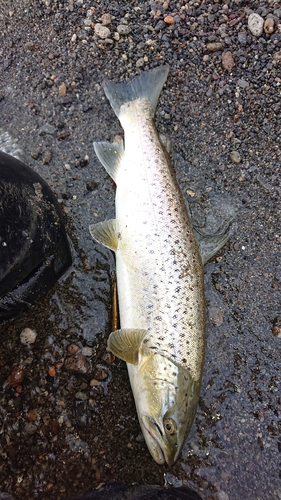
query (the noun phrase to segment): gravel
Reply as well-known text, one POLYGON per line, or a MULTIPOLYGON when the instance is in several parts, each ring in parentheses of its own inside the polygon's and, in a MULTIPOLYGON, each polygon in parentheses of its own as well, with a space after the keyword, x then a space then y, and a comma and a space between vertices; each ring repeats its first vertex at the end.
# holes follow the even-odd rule
POLYGON ((31 310, 0 326, 0 463, 1 489, 16 500, 45 499, 61 500, 111 481, 163 485, 166 478, 175 485, 185 482, 200 493, 203 499, 260 500, 280 499, 280 304, 281 300, 280 263, 281 246, 280 215, 281 7, 278 1, 160 1, 113 2, 97 0, 8 0, 0 4, 1 42, 1 74, 0 93, 1 123, 0 144, 4 143, 47 180, 61 204, 72 249, 73 266, 49 294, 31 310), (194 222, 203 231, 216 230, 231 222, 231 237, 225 248, 205 269, 208 328, 206 360, 198 413, 180 459, 172 469, 155 464, 142 440, 125 364, 106 353, 106 340, 111 330, 112 284, 114 280, 114 259, 110 251, 94 243, 89 236, 88 225, 114 216, 114 185, 93 153, 92 141, 111 140, 123 131, 104 95, 101 82, 107 77, 117 81, 130 78, 139 72, 169 62, 171 70, 156 113, 156 129, 172 138, 171 158, 182 190, 189 204, 194 222), (37 332, 36 343, 24 345, 19 336, 25 327, 37 332), (253 32, 248 25, 251 14, 261 16, 263 29, 253 32), (69 345, 79 346, 71 355, 69 345))

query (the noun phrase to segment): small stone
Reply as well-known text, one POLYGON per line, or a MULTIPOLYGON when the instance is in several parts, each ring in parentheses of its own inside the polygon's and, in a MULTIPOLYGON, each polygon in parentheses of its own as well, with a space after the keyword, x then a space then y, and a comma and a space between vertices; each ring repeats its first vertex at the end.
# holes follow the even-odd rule
POLYGON ((255 13, 251 13, 249 16, 248 21, 248 27, 252 34, 257 37, 261 36, 261 35, 263 31, 264 20, 263 19, 259 14, 255 13))
POLYGON ((61 83, 63 84, 59 85, 58 91, 60 96, 65 97, 67 89, 65 83, 61 83))
POLYGON ((96 387, 100 385, 102 383, 96 379, 91 379, 90 384, 91 387, 96 387))
POLYGON ((32 158, 37 160, 39 158, 40 154, 41 153, 40 148, 37 148, 33 150, 30 153, 30 154, 32 158))
POLYGON ((21 333, 20 335, 20 339, 23 344, 25 345, 29 345, 34 343, 36 339, 37 335, 36 331, 29 328, 24 328, 21 333))
POLYGON ((105 380, 108 376, 108 368, 107 368, 102 365, 98 364, 96 367, 94 374, 95 378, 100 381, 101 381, 105 380))
POLYGON ((102 25, 106 26, 110 24, 111 24, 111 15, 108 13, 106 13, 101 16, 102 25))
POLYGON ((266 34, 270 34, 274 32, 274 19, 270 18, 267 18, 265 21, 263 29, 266 34))
POLYGON ((86 393, 79 391, 75 394, 75 398, 79 400, 86 400, 88 399, 88 395, 86 393))
POLYGON ((187 189, 186 192, 187 195, 191 197, 194 197, 195 195, 195 191, 194 191, 191 189, 187 189))
POLYGON ((107 362, 105 363, 112 364, 115 360, 115 355, 109 351, 106 351, 104 355, 102 357, 103 361, 107 362))
POLYGON ((81 350, 79 346, 73 343, 67 346, 67 350, 70 355, 71 355, 75 354, 81 350))
POLYGON ((281 64, 281 51, 278 51, 274 53, 272 59, 272 64, 275 66, 279 64, 281 64))
POLYGON ((137 68, 144 66, 144 60, 143 58, 139 58, 136 62, 136 67, 139 67, 137 68))
POLYGON ((64 365, 66 370, 71 371, 78 373, 86 374, 89 370, 90 366, 89 361, 79 352, 65 359, 64 365))
POLYGON ((247 43, 247 33, 244 31, 238 33, 238 40, 241 45, 245 46, 247 43))
POLYGON ((173 16, 169 15, 168 15, 164 17, 164 22, 167 24, 171 25, 175 24, 175 21, 173 16))
POLYGON ((51 434, 55 436, 55 435, 59 434, 59 433, 61 429, 60 423, 56 420, 53 419, 49 421, 48 428, 51 434))
POLYGON ((24 376, 24 371, 22 367, 16 366, 11 371, 9 376, 8 377, 7 381, 10 386, 14 388, 18 386, 22 383, 24 376))
POLYGON ((281 338, 281 327, 277 326, 275 326, 272 328, 272 332, 274 336, 279 338, 280 336, 281 338))
POLYGON ((118 26, 117 25, 117 30, 120 35, 128 35, 131 31, 131 29, 129 25, 126 25, 122 24, 118 26))
POLYGON ((99 184, 97 181, 91 180, 93 181, 90 181, 86 182, 86 189, 89 191, 93 191, 98 188, 99 184))
POLYGON ((27 415, 28 419, 32 422, 34 422, 39 419, 40 413, 38 409, 32 409, 28 411, 27 415))
POLYGON ((233 151, 230 153, 230 157, 233 163, 238 164, 239 164, 241 160, 241 156, 239 152, 235 151, 233 151))
POLYGON ((220 308, 215 306, 211 306, 209 309, 209 317, 214 326, 219 326, 223 324, 223 314, 220 308))
POLYGON ((23 432, 28 435, 32 435, 33 434, 37 431, 37 426, 33 423, 30 422, 26 423, 26 424, 23 429, 23 432))
POLYGON ((222 53, 222 65, 225 70, 230 71, 231 71, 235 64, 234 61, 233 56, 231 51, 227 51, 222 53))
POLYGON ((83 347, 82 352, 83 355, 87 357, 91 357, 93 354, 93 349, 91 347, 87 346, 85 347, 83 347))
POLYGON ((237 83, 238 83, 239 87, 244 88, 245 88, 249 87, 249 83, 247 81, 243 79, 239 79, 237 83))
POLYGON ((94 28, 95 33, 99 38, 104 39, 109 38, 110 34, 110 32, 109 28, 106 27, 99 23, 97 23, 94 28))
POLYGON ((43 156, 42 160, 43 164, 49 164, 51 162, 52 158, 52 154, 51 150, 46 150, 43 156))
POLYGON ((222 42, 211 42, 207 44, 206 47, 208 51, 213 52, 217 51, 222 50, 223 46, 222 42))

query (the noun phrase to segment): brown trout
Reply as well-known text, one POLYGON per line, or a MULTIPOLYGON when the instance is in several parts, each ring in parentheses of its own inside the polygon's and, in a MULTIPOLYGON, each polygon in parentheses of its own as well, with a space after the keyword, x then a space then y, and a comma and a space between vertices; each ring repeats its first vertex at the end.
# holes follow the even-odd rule
MULTIPOLYGON (((200 390, 204 359, 205 333, 205 313, 203 263, 198 243, 191 225, 185 204, 173 171, 170 166, 167 153, 160 140, 153 121, 158 98, 168 75, 169 66, 162 66, 142 73, 129 82, 115 83, 107 80, 103 83, 105 92, 124 129, 125 145, 103 142, 94 144, 95 151, 99 159, 116 183, 116 218, 90 226, 91 235, 98 242, 115 251, 121 329, 110 334, 107 347, 117 356, 126 361, 141 428, 151 455, 158 464, 173 464, 178 457, 193 422, 200 390)), ((210 258, 221 245, 206 252, 210 258)))

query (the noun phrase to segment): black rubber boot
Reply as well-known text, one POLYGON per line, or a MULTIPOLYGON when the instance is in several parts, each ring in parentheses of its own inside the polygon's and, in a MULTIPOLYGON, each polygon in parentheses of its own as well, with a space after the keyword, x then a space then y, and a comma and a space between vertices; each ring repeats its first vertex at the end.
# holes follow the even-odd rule
POLYGON ((0 151, 0 321, 10 318, 31 305, 52 287, 58 279, 71 264, 71 255, 60 208, 55 196, 48 185, 37 173, 17 159, 0 151))

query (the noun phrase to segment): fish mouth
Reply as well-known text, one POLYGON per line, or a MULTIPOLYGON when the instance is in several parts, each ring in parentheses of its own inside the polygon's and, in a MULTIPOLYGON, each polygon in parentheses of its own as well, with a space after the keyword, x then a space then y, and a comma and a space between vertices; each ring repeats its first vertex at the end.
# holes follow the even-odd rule
POLYGON ((171 450, 166 448, 165 444, 163 441, 163 436, 160 428, 158 425, 151 417, 144 415, 142 418, 142 428, 146 443, 151 454, 156 463, 162 465, 166 462, 170 466, 174 464, 175 460, 175 453, 171 450))

